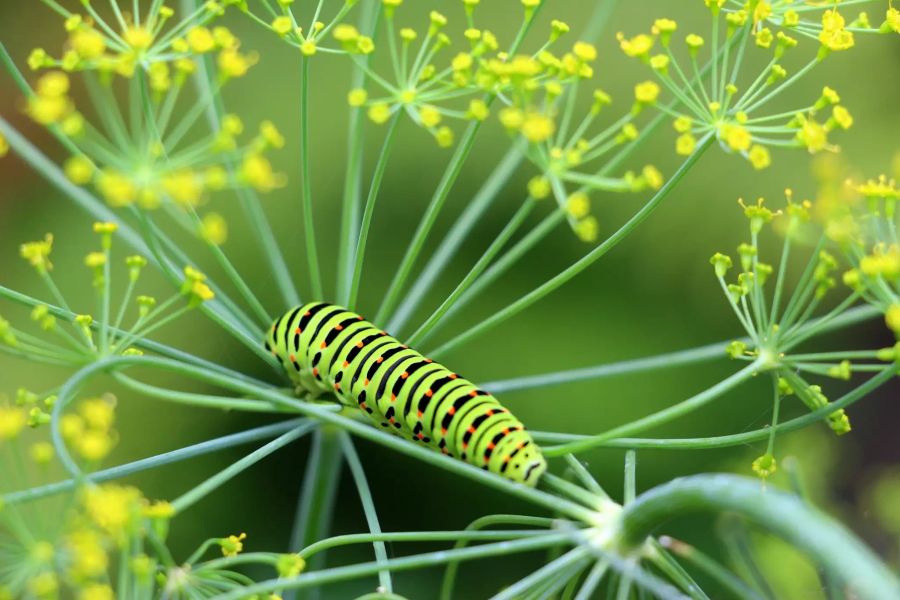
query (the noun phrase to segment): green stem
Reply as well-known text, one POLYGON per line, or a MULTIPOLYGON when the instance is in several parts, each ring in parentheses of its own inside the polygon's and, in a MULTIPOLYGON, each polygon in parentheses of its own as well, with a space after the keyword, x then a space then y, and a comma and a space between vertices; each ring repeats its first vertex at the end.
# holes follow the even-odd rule
POLYGON ((420 253, 431 229, 474 144, 476 136, 481 126, 481 122, 473 121, 469 125, 455 151, 453 156, 411 241, 394 277, 391 282, 381 306, 376 315, 375 322, 385 322, 392 313, 414 264, 420 253))
POLYGON ((714 141, 714 135, 708 134, 699 141, 695 150, 685 161, 678 170, 642 208, 618 230, 584 257, 545 283, 467 331, 452 339, 429 354, 436 357, 466 343, 530 306, 563 285, 590 266, 625 238, 653 212, 677 185, 714 141))
POLYGON ((687 415, 699 409, 752 377, 764 366, 762 362, 756 361, 704 391, 681 402, 647 416, 607 431, 601 434, 578 441, 542 449, 546 456, 558 456, 570 453, 575 453, 590 449, 610 440, 659 426, 677 418, 687 415))
MULTIPOLYGON (((603 447, 620 448, 671 449, 693 449, 702 450, 745 445, 768 439, 773 429, 779 434, 795 431, 819 421, 838 409, 846 407, 858 401, 897 375, 898 369, 894 368, 880 372, 858 387, 828 405, 804 415, 778 424, 773 428, 768 426, 756 430, 735 434, 702 438, 651 439, 633 438, 622 438, 612 439, 599 444, 603 447)), ((590 435, 548 433, 532 431, 532 436, 537 442, 564 443, 593 439, 590 435)))
MULTIPOLYGON (((240 445, 278 436, 308 423, 308 419, 293 419, 288 421, 264 426, 209 440, 168 452, 87 474, 85 479, 97 483, 118 479, 141 472, 240 445)), ((27 502, 67 492, 76 488, 79 482, 74 478, 56 482, 19 491, 10 492, 0 497, 6 506, 27 502)))
POLYGON ((730 475, 720 474, 684 477, 645 492, 623 511, 621 518, 621 540, 627 546, 636 547, 661 526, 673 518, 694 512, 723 511, 736 513, 781 537, 839 578, 861 598, 873 600, 898 596, 900 592, 900 581, 872 552, 849 531, 826 515, 808 506, 796 496, 761 486, 759 481, 730 475))
POLYGON ((439 244, 431 258, 413 284, 387 325, 386 330, 399 334, 419 305, 426 293, 432 290, 434 283, 442 274, 468 235, 494 201, 498 198, 503 187, 521 163, 524 156, 519 146, 515 144, 499 162, 462 213, 439 244))
POLYGON ((180 513, 225 483, 245 470, 276 451, 290 444, 307 434, 315 428, 315 423, 303 423, 232 464, 193 488, 170 503, 176 513, 180 513))
MULTIPOLYGON (((327 537, 332 524, 336 495, 341 473, 342 453, 340 433, 332 428, 320 428, 315 432, 301 486, 296 513, 287 550, 293 551, 310 545, 327 537)), ((310 561, 309 569, 319 569, 324 563, 325 556, 321 555, 310 561)), ((319 590, 311 590, 308 596, 313 599, 319 595, 319 590)), ((289 592, 286 596, 287 600, 295 596, 295 592, 289 592)))
POLYGON ((214 372, 164 358, 145 356, 118 356, 101 359, 76 371, 61 388, 52 412, 51 435, 62 465, 74 476, 84 476, 66 448, 60 430, 60 419, 66 407, 83 384, 96 374, 138 366, 153 367, 218 386, 239 393, 287 407, 301 414, 338 427, 360 437, 452 472, 489 487, 501 490, 510 495, 584 522, 593 522, 595 513, 572 502, 524 485, 515 483, 498 475, 407 441, 357 420, 342 416, 319 404, 301 401, 281 393, 214 372))
MULTIPOLYGON (((342 433, 339 438, 343 454, 346 459, 355 483, 360 500, 362 504, 370 532, 374 535, 378 535, 382 533, 375 506, 362 464, 352 441, 346 433, 342 433)), ((386 568, 379 571, 378 576, 380 587, 390 594, 393 588, 390 571, 386 568)), ((377 562, 384 564, 388 559, 386 548, 383 541, 374 541, 374 551, 377 562)))
POLYGON ((351 310, 355 307, 363 270, 367 241, 380 187, 389 158, 397 126, 402 113, 399 111, 394 114, 389 123, 383 145, 375 169, 366 201, 354 256, 354 264, 350 289, 346 306, 351 310))
POLYGON ((301 200, 308 269, 312 288, 312 296, 316 299, 323 299, 324 295, 318 261, 312 206, 312 193, 310 161, 309 122, 309 78, 311 61, 304 56, 301 60, 300 125, 301 129, 300 139, 302 192, 301 200))
MULTIPOLYGON (((389 559, 385 566, 395 571, 426 568, 447 563, 452 560, 471 560, 523 552, 528 552, 565 544, 572 541, 572 533, 551 533, 546 535, 529 537, 521 540, 505 541, 456 550, 430 552, 401 558, 389 559)), ((240 600, 254 594, 264 594, 277 589, 297 589, 315 586, 323 586, 328 583, 376 574, 382 565, 374 561, 303 574, 294 578, 268 580, 218 596, 218 600, 240 600)))
MULTIPOLYGON (((361 196, 361 185, 363 162, 365 127, 366 122, 362 108, 350 106, 347 147, 347 163, 344 183, 338 264, 337 299, 341 305, 348 306, 349 292, 352 277, 351 262, 355 246, 354 241, 357 237, 358 224, 361 196)), ((373 38, 381 3, 370 3, 362 5, 358 29, 366 35, 373 38)), ((352 69, 351 89, 358 89, 364 86, 366 78, 364 70, 354 60, 352 69)), ((367 66, 371 55, 363 55, 359 60, 367 66)))
POLYGON ((434 312, 426 320, 406 341, 409 345, 414 346, 425 340, 460 297, 477 279, 520 227, 532 210, 535 202, 534 198, 528 197, 501 231, 493 240, 489 246, 463 279, 434 312))

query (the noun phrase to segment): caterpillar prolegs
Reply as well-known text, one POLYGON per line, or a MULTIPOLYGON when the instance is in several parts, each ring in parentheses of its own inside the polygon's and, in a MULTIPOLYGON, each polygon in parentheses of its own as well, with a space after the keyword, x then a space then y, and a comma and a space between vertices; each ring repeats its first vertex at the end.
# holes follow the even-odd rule
POLYGON ((533 486, 547 467, 541 452, 521 423, 491 395, 443 366, 424 357, 351 311, 323 302, 314 302, 292 309, 272 325, 265 346, 279 359, 294 383, 314 395, 328 391, 334 393, 342 404, 360 408, 379 426, 410 440, 516 481, 533 486))

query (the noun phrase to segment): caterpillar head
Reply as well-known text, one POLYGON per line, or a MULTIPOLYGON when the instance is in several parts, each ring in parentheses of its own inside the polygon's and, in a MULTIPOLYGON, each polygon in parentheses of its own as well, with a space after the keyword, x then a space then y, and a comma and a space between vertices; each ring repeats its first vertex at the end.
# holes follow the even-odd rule
POLYGON ((507 476, 515 481, 521 482, 529 486, 535 486, 541 476, 546 470, 546 462, 537 446, 531 444, 514 458, 508 471, 507 476))

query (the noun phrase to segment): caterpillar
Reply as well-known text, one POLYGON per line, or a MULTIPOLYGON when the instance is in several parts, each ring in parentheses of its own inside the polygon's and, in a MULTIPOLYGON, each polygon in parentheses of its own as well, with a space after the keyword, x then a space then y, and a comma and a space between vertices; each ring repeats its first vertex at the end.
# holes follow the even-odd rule
POLYGON ((315 396, 325 392, 332 392, 343 405, 358 407, 380 427, 407 439, 518 482, 534 486, 547 467, 539 448, 521 423, 491 395, 455 373, 404 345, 354 312, 325 302, 313 302, 292 309, 273 322, 264 347, 277 358, 298 388, 315 396))

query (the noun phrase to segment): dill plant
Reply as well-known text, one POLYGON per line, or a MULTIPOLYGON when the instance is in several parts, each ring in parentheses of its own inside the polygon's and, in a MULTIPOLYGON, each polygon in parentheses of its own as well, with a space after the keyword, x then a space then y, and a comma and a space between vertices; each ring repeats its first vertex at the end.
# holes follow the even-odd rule
POLYGON ((885 177, 850 184, 839 202, 796 201, 790 189, 782 209, 762 201, 741 203, 750 236, 733 254, 716 253, 709 262, 744 338, 657 357, 486 383, 495 394, 730 357, 737 365, 729 377, 685 400, 596 435, 535 431, 547 457, 559 457, 534 490, 374 429, 338 406, 294 396, 261 340, 274 315, 302 297, 258 195, 289 184, 268 159, 286 140, 271 121, 249 136, 242 118, 227 112, 221 90, 239 81, 263 56, 245 48, 222 20, 228 13, 262 27, 297 52, 301 157, 296 210, 303 222, 305 299, 329 298, 354 309, 359 303, 370 230, 401 119, 410 121, 450 153, 445 171, 408 244, 380 305, 370 307, 376 321, 436 358, 458 349, 546 297, 605 255, 651 215, 714 145, 762 170, 770 165, 772 146, 815 152, 833 150, 832 136, 853 125, 853 117, 831 87, 790 110, 771 109, 773 99, 867 34, 900 32, 900 13, 886 2, 705 1, 709 32, 683 32, 672 18, 655 19, 647 33, 618 34, 620 49, 647 69, 623 108, 595 84, 598 52, 592 41, 608 23, 612 3, 601 4, 580 38, 563 21, 541 19, 554 5, 548 0, 507 1, 519 24, 513 39, 501 41, 479 17, 479 0, 461 0, 449 16, 433 10, 423 28, 406 27, 402 0, 276 1, 82 2, 73 9, 53 0, 42 3, 63 20, 65 39, 60 53, 37 49, 23 60, 0 49, 8 77, 23 95, 26 115, 47 129, 70 155, 58 166, 0 115, 0 155, 12 151, 91 216, 98 246, 84 257, 98 303, 92 313, 78 312, 53 276, 53 252, 74 252, 63 237, 24 241, 19 250, 45 288, 42 294, 0 287, 0 297, 30 308, 30 323, 0 319, 0 349, 20 359, 67 369, 61 384, 36 392, 22 388, 0 408, 3 495, 0 507, 0 598, 274 598, 329 591, 328 584, 362 578, 375 597, 399 597, 401 571, 441 566, 445 574, 437 597, 452 598, 461 562, 543 551, 545 564, 519 581, 497 580, 495 598, 614 597, 707 598, 698 580, 739 598, 766 597, 765 583, 739 569, 659 532, 670 518, 697 511, 728 512, 785 540, 822 569, 824 585, 839 597, 884 598, 900 596, 897 576, 843 526, 810 505, 799 493, 779 491, 751 477, 701 473, 640 492, 635 481, 636 455, 641 449, 714 448, 761 442, 767 447, 751 468, 763 481, 779 470, 777 434, 824 421, 838 436, 851 429, 847 408, 898 375, 900 346, 819 351, 815 343, 834 329, 880 318, 900 340, 900 284, 895 181, 885 177), (291 538, 271 552, 247 551, 244 532, 199 541, 190 557, 174 556, 165 542, 184 511, 248 468, 307 435, 313 439, 291 538), (464 530, 383 532, 355 439, 365 439, 521 500, 535 508, 534 514, 482 516, 464 530), (97 379, 162 402, 276 415, 274 422, 125 464, 103 467, 119 437, 113 395, 89 396, 82 388, 97 379), (323 54, 338 55, 352 73, 341 220, 337 236, 316 226, 312 168, 314 63, 323 54), (583 256, 522 297, 437 346, 430 338, 507 271, 528 264, 528 253, 563 223, 588 246, 583 256), (700 438, 646 438, 655 427, 694 413, 757 375, 771 379, 772 423, 757 430, 700 438), (416 327, 412 321, 462 245, 523 162, 532 173, 518 208, 459 283, 416 327), (274 370, 265 380, 154 340, 153 332, 202 315, 274 370), (484 127, 496 122, 508 135, 510 148, 423 265, 427 243, 484 127), (252 442, 259 447, 171 500, 152 499, 117 478, 252 442), (259 297, 225 253, 229 225, 207 206, 236 198, 278 297, 259 297), (329 523, 345 462, 370 531, 330 537, 329 523), (604 491, 578 454, 595 447, 627 448, 623 492, 604 491), (666 123, 674 127, 681 166, 667 177, 651 164, 629 168, 642 144, 666 123), (635 194, 644 204, 618 228, 610 231, 591 204, 612 194, 635 194), (371 544, 374 561, 332 566, 320 561, 326 551, 351 544, 371 544), (337 247, 336 289, 326 290, 319 250, 324 239, 337 247), (380 134, 382 144, 370 179, 364 179, 364 135, 380 134), (159 271, 170 286, 161 300, 142 291, 147 269, 159 271), (152 373, 203 383, 212 391, 191 393, 153 379, 152 373), (392 555, 402 541, 444 543, 446 550, 392 555), (774 229, 783 237, 781 256, 767 257, 759 239, 774 229), (34 484, 32 474, 53 464, 64 469, 65 479, 34 484), (810 413, 784 422, 780 404, 795 397, 810 413), (853 381, 852 390, 830 401, 829 380, 853 381), (84 85, 92 108, 85 112, 74 102, 74 85, 84 85), (808 259, 798 279, 788 264, 799 251, 808 259), (770 57, 753 73, 746 64, 753 51, 770 57), (530 231, 522 231, 532 211, 545 214, 530 231), (266 569, 270 578, 251 579, 247 566, 266 569), (218 282, 203 274, 204 263, 224 274, 218 282), (861 4, 876 12, 847 16, 861 4))

